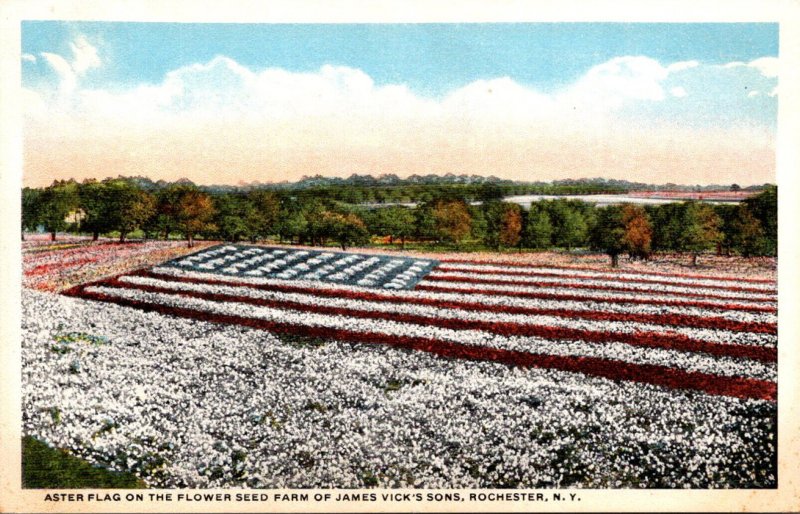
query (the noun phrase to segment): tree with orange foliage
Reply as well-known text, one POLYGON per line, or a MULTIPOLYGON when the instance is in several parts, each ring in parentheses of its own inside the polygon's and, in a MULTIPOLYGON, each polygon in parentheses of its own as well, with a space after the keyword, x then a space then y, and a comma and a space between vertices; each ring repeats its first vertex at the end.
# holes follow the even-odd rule
POLYGON ((194 238, 197 233, 205 230, 209 230, 213 228, 211 221, 215 213, 212 199, 210 195, 201 191, 194 189, 184 189, 180 194, 177 200, 175 208, 175 216, 177 220, 177 225, 187 238, 189 248, 194 246, 194 238))
POLYGON ((505 202, 491 201, 485 203, 483 208, 486 225, 484 239, 485 244, 499 251, 502 246, 511 247, 518 245, 521 239, 522 225, 522 220, 521 207, 516 204, 505 202))
POLYGON ((508 247, 513 247, 518 245, 521 240, 522 224, 522 220, 521 207, 516 204, 507 204, 501 219, 499 240, 501 245, 508 247))
POLYGON ((432 214, 437 233, 440 239, 454 243, 457 247, 461 241, 465 237, 470 233, 472 218, 465 202, 457 200, 450 201, 440 201, 433 207, 432 214))
POLYGON ((628 253, 631 258, 648 260, 651 251, 652 233, 652 228, 645 209, 641 206, 630 204, 624 204, 621 209, 621 216, 624 227, 623 244, 628 253))

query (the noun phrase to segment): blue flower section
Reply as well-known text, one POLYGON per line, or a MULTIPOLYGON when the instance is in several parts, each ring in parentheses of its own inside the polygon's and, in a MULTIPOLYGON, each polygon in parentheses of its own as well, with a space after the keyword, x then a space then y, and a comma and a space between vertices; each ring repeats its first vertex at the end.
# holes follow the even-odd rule
POLYGON ((258 277, 289 280, 307 280, 384 289, 411 289, 440 263, 436 260, 397 256, 375 255, 317 250, 296 249, 277 247, 234 245, 218 245, 193 254, 169 261, 163 265, 186 270, 242 277, 258 277))

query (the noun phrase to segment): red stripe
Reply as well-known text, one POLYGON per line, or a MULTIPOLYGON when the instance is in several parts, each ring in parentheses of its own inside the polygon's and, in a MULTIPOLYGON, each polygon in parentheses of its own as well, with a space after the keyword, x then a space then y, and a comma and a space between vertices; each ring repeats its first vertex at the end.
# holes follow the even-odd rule
POLYGON ((473 284, 510 285, 528 287, 559 288, 582 289, 625 292, 644 294, 677 295, 688 297, 715 299, 733 301, 745 301, 757 303, 773 302, 774 300, 764 298, 754 299, 746 297, 726 296, 703 293, 675 292, 663 291, 655 291, 618 286, 610 286, 591 284, 561 284, 552 282, 530 281, 521 281, 498 279, 482 279, 462 277, 446 277, 440 276, 428 275, 419 283, 430 282, 453 282, 473 284))
MULTIPOLYGON (((654 324, 769 334, 777 334, 777 327, 776 323, 752 322, 742 322, 714 316, 694 316, 679 314, 639 314, 582 310, 493 305, 476 302, 453 301, 414 297, 406 298, 365 291, 354 291, 342 289, 321 289, 280 284, 272 285, 255 284, 233 280, 201 279, 186 277, 168 277, 170 281, 185 283, 217 285, 226 285, 234 287, 247 287, 260 290, 314 295, 320 297, 328 297, 380 302, 404 302, 441 308, 513 314, 553 316, 586 319, 600 321, 649 323, 654 324)), ((147 270, 130 274, 163 280, 168 278, 147 270)))
POLYGON ((778 308, 766 306, 752 306, 740 304, 717 304, 709 302, 674 300, 661 300, 637 298, 604 298, 563 293, 546 293, 511 291, 503 291, 475 288, 465 289, 433 286, 418 282, 414 289, 421 291, 429 291, 467 294, 479 294, 493 296, 504 296, 535 299, 588 301, 621 304, 632 304, 655 305, 686 307, 711 308, 730 310, 738 310, 748 312, 776 313, 778 308))
POLYGON ((656 365, 627 363, 610 359, 533 354, 524 352, 468 345, 426 338, 409 337, 374 333, 364 333, 346 330, 303 326, 230 315, 216 314, 184 308, 153 304, 141 301, 118 298, 112 296, 84 291, 79 287, 70 290, 64 294, 100 301, 105 301, 146 311, 211 322, 241 325, 277 333, 285 333, 343 341, 371 344, 380 344, 426 352, 449 358, 492 361, 509 365, 561 370, 616 380, 634 381, 676 389, 685 389, 701 391, 710 394, 775 401, 777 397, 777 386, 774 382, 740 377, 728 377, 687 371, 656 365))
POLYGON ((182 291, 161 287, 131 284, 113 279, 96 284, 156 293, 162 293, 217 302, 233 302, 279 309, 285 309, 352 318, 373 319, 440 327, 455 330, 478 330, 506 336, 538 337, 551 340, 579 340, 594 343, 610 343, 619 342, 635 346, 691 352, 699 352, 725 357, 748 358, 766 362, 775 362, 777 358, 777 348, 748 345, 722 344, 699 340, 682 335, 646 332, 618 333, 506 322, 439 318, 430 316, 352 309, 348 308, 308 304, 284 300, 275 300, 217 293, 182 291))
POLYGON ((672 273, 670 272, 648 271, 645 272, 633 270, 615 269, 587 266, 561 266, 549 264, 544 265, 533 263, 526 263, 506 261, 494 261, 462 259, 437 259, 442 263, 481 265, 510 266, 511 267, 526 267, 539 266, 556 269, 587 271, 594 271, 606 273, 619 273, 660 276, 684 278, 740 282, 770 284, 776 284, 776 280, 768 279, 743 278, 733 277, 723 277, 708 275, 672 273))
POLYGON ((586 280, 609 281, 628 283, 642 283, 677 286, 740 292, 760 293, 765 295, 777 293, 774 289, 770 290, 749 287, 733 286, 720 286, 696 284, 696 283, 671 280, 637 278, 617 277, 612 276, 608 277, 574 274, 567 275, 558 273, 530 270, 501 270, 467 269, 457 268, 445 265, 436 267, 435 271, 449 272, 470 273, 485 275, 502 275, 548 277, 554 277, 568 279, 586 280))

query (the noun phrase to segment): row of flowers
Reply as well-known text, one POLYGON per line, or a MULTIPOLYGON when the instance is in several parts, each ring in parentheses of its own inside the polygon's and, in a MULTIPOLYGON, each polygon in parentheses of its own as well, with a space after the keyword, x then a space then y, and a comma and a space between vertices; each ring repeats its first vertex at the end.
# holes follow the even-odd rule
POLYGON ((477 254, 472 258, 457 257, 447 254, 429 254, 447 265, 494 265, 508 267, 523 267, 536 266, 553 270, 562 269, 569 272, 582 271, 641 275, 649 277, 666 277, 680 279, 707 279, 719 281, 730 281, 740 283, 755 283, 774 284, 776 280, 776 272, 777 262, 775 258, 739 258, 704 256, 702 260, 712 262, 703 272, 687 271, 686 266, 676 265, 674 261, 680 259, 680 255, 657 254, 647 261, 621 261, 621 268, 609 269, 607 256, 595 254, 585 254, 543 252, 539 253, 515 255, 513 261, 504 255, 491 253, 477 254))
POLYGON ((483 291, 467 284, 453 292, 441 291, 437 284, 421 284, 412 291, 380 291, 368 290, 361 287, 304 280, 286 281, 261 277, 232 277, 211 273, 190 271, 168 267, 157 266, 148 271, 141 271, 143 275, 165 276, 190 281, 194 280, 220 284, 269 286, 272 290, 290 292, 301 292, 326 296, 345 296, 358 293, 360 298, 413 301, 425 303, 431 299, 449 304, 458 303, 461 307, 469 308, 476 304, 483 308, 487 306, 496 306, 509 309, 539 309, 612 312, 627 314, 645 314, 666 315, 664 319, 670 319, 672 315, 679 315, 684 318, 693 317, 717 317, 744 323, 777 324, 776 308, 772 307, 750 306, 720 302, 685 302, 667 297, 654 297, 647 299, 632 295, 626 297, 601 295, 593 292, 594 296, 543 293, 517 294, 513 291, 493 290, 483 291), (470 293, 466 298, 464 292, 470 293))
POLYGON ((776 415, 774 402, 659 387, 640 382, 616 382, 591 375, 558 371, 582 365, 613 376, 648 374, 664 384, 693 383, 698 389, 738 391, 742 396, 769 397, 769 386, 753 380, 711 376, 654 366, 622 364, 611 366, 602 358, 572 358, 562 355, 540 356, 498 349, 492 357, 554 367, 509 367, 496 363, 437 358, 429 353, 396 351, 388 344, 430 345, 433 353, 455 356, 477 351, 477 347, 419 340, 403 335, 362 333, 363 345, 333 342, 321 346, 284 342, 269 333, 234 324, 219 324, 30 291, 23 291, 23 431, 99 464, 134 472, 154 487, 544 487, 775 487, 776 415), (107 338, 108 344, 71 343, 72 352, 52 352, 53 336, 82 331, 107 338), (72 372, 74 359, 81 359, 80 371, 72 372))
MULTIPOLYGON (((179 294, 163 292, 155 288, 126 288, 103 286, 90 286, 77 294, 85 298, 112 302, 163 313, 244 325, 282 333, 299 334, 349 341, 384 341, 389 344, 431 351, 442 344, 456 343, 457 347, 470 349, 463 357, 482 359, 502 358, 505 362, 509 356, 497 357, 493 350, 524 352, 527 360, 531 354, 545 360, 554 355, 576 356, 576 367, 569 370, 590 373, 613 373, 631 359, 639 365, 666 366, 677 373, 681 369, 700 372, 720 380, 737 380, 739 375, 770 381, 775 379, 776 367, 774 363, 740 357, 753 357, 748 352, 764 351, 760 348, 698 342, 676 336, 657 334, 618 334, 532 326, 523 327, 500 323, 420 318, 407 315, 387 316, 364 312, 358 318, 348 311, 310 306, 302 310, 286 310, 275 304, 262 305, 232 301, 232 297, 185 293, 179 294), (599 370, 590 358, 604 359, 599 370), (426 342, 417 348, 420 340, 426 342), (715 351, 714 356, 704 355, 715 351)), ((644 372, 637 379, 644 381, 661 379, 644 372)), ((669 383, 678 387, 692 387, 692 381, 684 383, 677 381, 669 383)), ((507 363, 518 364, 516 355, 507 363)))
MULTIPOLYGON (((554 337, 565 338, 586 332, 602 332, 636 336, 647 333, 656 334, 664 344, 684 345, 702 341, 728 345, 750 345, 767 346, 773 348, 742 348, 742 352, 751 352, 765 360, 775 360, 776 335, 765 330, 756 332, 733 332, 722 327, 711 328, 669 327, 655 319, 653 323, 646 323, 632 315, 625 319, 614 319, 618 314, 585 311, 583 319, 564 311, 544 312, 513 312, 504 308, 478 308, 473 304, 438 305, 436 301, 423 296, 413 301, 389 300, 365 291, 331 295, 319 295, 314 292, 291 292, 291 285, 283 291, 267 286, 226 285, 195 280, 171 280, 142 273, 136 276, 122 276, 115 280, 102 283, 116 287, 154 288, 169 291, 188 291, 220 296, 220 301, 234 301, 292 309, 331 308, 338 309, 336 313, 347 316, 388 319, 395 315, 407 315, 419 318, 430 318, 430 323, 441 323, 447 320, 463 321, 462 328, 472 328, 490 323, 502 328, 504 332, 528 332, 539 337, 546 329, 562 329, 554 337)), ((737 351, 728 347, 719 351, 737 351)))
POLYGON ((614 290, 610 291, 597 287, 580 288, 576 287, 548 287, 520 286, 509 284, 474 283, 470 282, 425 280, 415 286, 415 290, 470 294, 501 295, 510 297, 540 299, 555 299, 579 301, 593 301, 624 304, 657 305, 733 310, 750 312, 777 313, 777 305, 769 303, 704 297, 700 300, 694 297, 684 298, 687 295, 663 293, 648 294, 644 291, 639 293, 614 290))
POLYGON ((569 277, 555 278, 542 277, 535 280, 527 279, 512 275, 493 275, 489 276, 467 272, 443 272, 435 270, 425 277, 424 282, 451 282, 484 285, 510 285, 524 287, 559 287, 563 288, 596 290, 644 294, 658 293, 693 298, 703 298, 733 301, 741 301, 771 303, 776 303, 776 294, 732 291, 717 289, 705 289, 696 287, 630 283, 621 286, 617 281, 593 280, 587 280, 569 277))
POLYGON ((590 279, 605 280, 614 282, 682 286, 698 288, 709 288, 719 290, 750 292, 775 293, 776 289, 775 283, 750 283, 746 286, 734 285, 728 280, 724 280, 671 277, 667 279, 641 274, 598 272, 578 272, 568 269, 533 267, 522 267, 445 263, 437 267, 437 271, 450 272, 462 272, 483 275, 493 275, 547 277, 555 277, 573 279, 590 279))
POLYGON ((502 294, 488 295, 474 294, 465 299, 464 294, 440 293, 429 291, 375 291, 346 285, 338 286, 304 281, 289 283, 272 280, 226 277, 221 277, 213 274, 166 270, 162 268, 138 271, 134 275, 155 278, 167 278, 179 282, 215 284, 257 288, 262 290, 313 295, 319 297, 344 298, 384 302, 405 302, 436 307, 519 314, 542 315, 613 321, 628 321, 666 325, 772 334, 777 334, 777 315, 770 313, 757 313, 732 310, 651 305, 549 300, 508 297, 502 294))

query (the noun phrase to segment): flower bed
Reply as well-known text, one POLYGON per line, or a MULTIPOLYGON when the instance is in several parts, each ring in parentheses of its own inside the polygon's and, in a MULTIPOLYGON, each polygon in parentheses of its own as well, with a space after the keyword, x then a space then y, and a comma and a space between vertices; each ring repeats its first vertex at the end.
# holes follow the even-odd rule
MULTIPOLYGON (((56 291, 105 276, 112 275, 140 267, 152 265, 195 250, 187 248, 186 242, 174 241, 154 241, 119 243, 110 241, 88 242, 74 245, 66 243, 43 250, 23 250, 23 287, 49 291, 56 291)), ((199 242, 196 247, 202 248, 211 245, 206 242, 199 242)))
MULTIPOLYGON (((25 291, 26 432, 105 464, 134 473, 156 486, 347 487, 377 485, 515 487, 570 486, 601 487, 773 487, 777 356, 777 295, 774 281, 761 276, 738 285, 716 274, 685 275, 671 282, 658 272, 575 270, 565 267, 455 262, 223 244, 152 267, 126 271, 71 287, 60 297, 25 291), (54 423, 51 408, 59 408, 59 423, 54 423), (492 446, 500 460, 482 451, 492 446), (493 392, 488 405, 481 391, 493 392), (639 425, 631 434, 618 429, 639 425)), ((77 251, 64 265, 87 258, 77 251)))
POLYGON ((155 487, 362 487, 366 486, 463 487, 774 487, 775 403, 605 378, 550 368, 509 366, 494 362, 439 358, 423 351, 402 351, 366 338, 364 344, 284 342, 269 333, 236 324, 220 324, 31 291, 24 291, 23 430, 96 463, 133 472, 155 487), (70 353, 50 350, 56 335, 88 332, 108 338, 105 345, 73 340, 70 353), (71 371, 76 358, 82 363, 78 372, 71 371))

